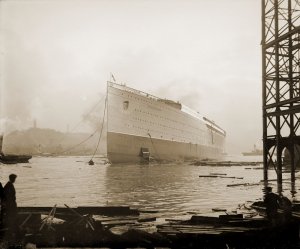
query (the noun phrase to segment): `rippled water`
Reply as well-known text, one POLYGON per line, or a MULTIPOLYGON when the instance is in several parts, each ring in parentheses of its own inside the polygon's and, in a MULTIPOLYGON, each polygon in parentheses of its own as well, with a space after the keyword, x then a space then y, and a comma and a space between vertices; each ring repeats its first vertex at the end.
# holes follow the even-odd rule
MULTIPOLYGON (((0 165, 1 176, 0 180, 4 185, 9 173, 16 173, 18 177, 16 182, 17 200, 19 206, 52 206, 56 204, 61 206, 65 203, 71 206, 96 205, 128 205, 135 208, 159 210, 161 215, 170 217, 190 212, 205 213, 210 212, 213 207, 232 209, 243 203, 261 198, 263 185, 231 187, 227 187, 228 184, 243 183, 257 183, 263 178, 262 165, 253 166, 216 167, 198 166, 186 164, 148 165, 104 165, 105 158, 95 158, 95 165, 91 166, 87 164, 89 157, 36 157, 31 159, 29 164, 7 165, 0 165), (207 175, 213 173, 227 174, 227 176, 244 177, 244 179, 199 178, 199 175, 207 175)), ((228 160, 237 161, 245 160, 262 161, 260 157, 233 157, 228 160)), ((289 184, 284 186, 285 194, 289 195, 289 184)), ((270 172, 270 178, 275 178, 274 172, 270 172)))

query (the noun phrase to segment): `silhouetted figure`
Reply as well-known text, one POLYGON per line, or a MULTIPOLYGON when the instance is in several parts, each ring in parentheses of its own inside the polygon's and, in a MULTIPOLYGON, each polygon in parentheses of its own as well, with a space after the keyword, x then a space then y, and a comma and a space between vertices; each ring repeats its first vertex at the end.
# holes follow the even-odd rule
POLYGON ((266 191, 264 198, 264 202, 266 207, 266 212, 268 220, 270 221, 272 225, 275 225, 277 223, 278 215, 278 210, 280 202, 280 196, 272 192, 272 188, 267 186, 266 191))
POLYGON ((283 218, 284 220, 282 221, 286 222, 290 221, 292 217, 292 203, 287 197, 282 195, 281 197, 280 195, 280 207, 283 211, 284 215, 283 218))
POLYGON ((5 186, 4 189, 3 207, 4 215, 3 220, 4 218, 4 225, 8 227, 13 230, 17 229, 16 228, 17 208, 16 197, 16 193, 14 185, 14 183, 18 175, 12 174, 10 175, 9 176, 9 180, 5 186))
POLYGON ((0 226, 4 225, 3 224, 3 203, 4 193, 4 189, 1 182, 0 183, 0 208, 1 206, 0 215, 0 226))

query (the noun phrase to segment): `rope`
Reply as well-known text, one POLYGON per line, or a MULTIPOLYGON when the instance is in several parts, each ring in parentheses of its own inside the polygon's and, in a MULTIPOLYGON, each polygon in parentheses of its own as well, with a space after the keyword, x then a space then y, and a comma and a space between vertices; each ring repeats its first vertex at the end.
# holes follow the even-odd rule
POLYGON ((50 156, 59 155, 59 154, 63 154, 70 151, 79 146, 87 141, 97 133, 98 129, 98 127, 91 135, 79 143, 59 153, 54 153, 50 154, 50 156))
MULTIPOLYGON (((91 138, 97 133, 98 129, 98 127, 93 133, 83 140, 77 144, 76 144, 65 150, 60 152, 55 153, 51 153, 47 155, 43 155, 47 157, 48 157, 60 155, 70 151, 86 142, 87 141, 91 138)), ((96 108, 102 101, 105 95, 91 108, 91 109, 87 114, 87 115, 94 111, 96 108)), ((72 131, 76 129, 79 125, 81 123, 85 120, 83 119, 75 125, 72 129, 72 131)), ((58 142, 60 143, 66 138, 64 137, 58 142)), ((105 101, 105 107, 104 111, 106 108, 106 98, 105 101)), ((39 150, 40 154, 44 154, 40 151, 39 150)), ((97 147, 98 149, 99 142, 98 140, 98 144, 97 147)), ((102 127, 101 129, 101 134, 102 132, 102 127)), ((94 156, 95 154, 97 152, 94 152, 94 156)), ((103 127, 103 122, 102 125, 103 127)))
MULTIPOLYGON (((101 99, 92 107, 88 113, 84 115, 85 117, 86 116, 93 112, 96 108, 102 101, 105 96, 104 94, 101 99)), ((84 117, 78 122, 78 123, 73 126, 69 132, 71 133, 72 132, 78 128, 80 124, 84 121, 84 117)), ((58 142, 59 144, 66 139, 66 135, 58 142)))
MULTIPOLYGON (((88 113, 83 116, 86 116, 93 112, 96 108, 102 101, 105 96, 105 94, 91 109, 88 113)), ((71 132, 75 130, 84 120, 84 118, 76 124, 70 131, 71 132)))
POLYGON ((97 151, 100 144, 101 139, 103 131, 104 123, 105 116, 107 107, 107 98, 106 96, 105 101, 104 111, 103 114, 102 121, 100 134, 96 148, 90 160, 91 162, 94 157, 97 151))

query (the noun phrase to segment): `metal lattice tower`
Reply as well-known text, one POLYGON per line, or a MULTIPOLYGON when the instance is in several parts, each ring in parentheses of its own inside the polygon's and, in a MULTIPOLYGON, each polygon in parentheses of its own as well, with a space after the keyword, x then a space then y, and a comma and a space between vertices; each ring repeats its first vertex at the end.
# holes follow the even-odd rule
POLYGON ((295 174, 296 154, 300 155, 300 151, 296 145, 300 145, 300 70, 300 0, 262 0, 262 79, 263 87, 262 91, 263 103, 263 131, 264 153, 264 180, 268 181, 268 169, 273 166, 277 172, 278 190, 281 193, 282 177, 282 156, 284 148, 288 149, 290 155, 291 177, 291 182, 295 182, 295 174))

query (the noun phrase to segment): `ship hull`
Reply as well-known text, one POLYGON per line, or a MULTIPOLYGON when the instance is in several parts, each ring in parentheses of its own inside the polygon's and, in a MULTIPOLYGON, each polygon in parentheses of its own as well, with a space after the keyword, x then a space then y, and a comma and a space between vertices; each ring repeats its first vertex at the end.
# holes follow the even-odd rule
POLYGON ((245 152, 241 154, 243 154, 243 156, 261 156, 264 154, 262 153, 253 153, 249 152, 245 152))
POLYGON ((217 150, 219 149, 209 148, 197 144, 178 142, 152 138, 132 135, 109 132, 107 135, 108 157, 111 163, 141 163, 149 161, 141 156, 141 148, 148 148, 152 159, 153 157, 157 161, 183 161, 207 159, 222 159, 222 151, 217 150))

